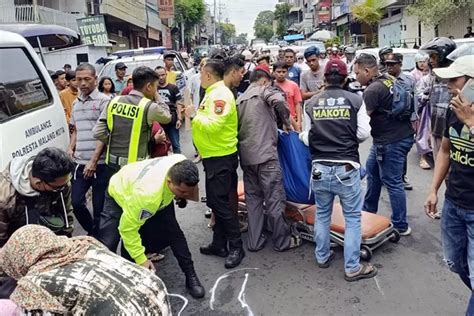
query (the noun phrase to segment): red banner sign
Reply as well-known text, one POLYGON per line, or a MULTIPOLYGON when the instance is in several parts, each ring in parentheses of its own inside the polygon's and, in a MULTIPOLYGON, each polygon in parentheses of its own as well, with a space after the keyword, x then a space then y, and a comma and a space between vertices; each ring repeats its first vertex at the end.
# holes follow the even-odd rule
POLYGON ((161 19, 167 19, 174 18, 174 0, 158 0, 158 3, 159 15, 161 19))

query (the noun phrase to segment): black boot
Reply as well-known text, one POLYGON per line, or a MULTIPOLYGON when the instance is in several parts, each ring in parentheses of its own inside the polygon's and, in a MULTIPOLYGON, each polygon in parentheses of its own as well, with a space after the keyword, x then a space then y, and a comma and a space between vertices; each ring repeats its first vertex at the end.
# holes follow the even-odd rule
POLYGON ((193 298, 201 298, 205 296, 205 290, 200 281, 194 269, 186 273, 186 287, 190 294, 193 298))
POLYGON ((217 248, 211 244, 208 245, 203 247, 200 247, 200 253, 204 255, 212 255, 225 258, 226 257, 228 256, 228 252, 226 248, 225 247, 221 248, 217 248))
POLYGON ((230 269, 237 267, 241 262, 245 256, 245 253, 242 247, 238 248, 235 248, 231 249, 225 261, 225 268, 230 269))

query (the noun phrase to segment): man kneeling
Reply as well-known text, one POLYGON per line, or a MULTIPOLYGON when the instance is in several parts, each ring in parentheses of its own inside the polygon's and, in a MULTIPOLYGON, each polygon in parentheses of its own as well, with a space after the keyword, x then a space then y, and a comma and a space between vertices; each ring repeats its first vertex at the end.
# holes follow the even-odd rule
POLYGON ((177 201, 179 207, 185 207, 187 199, 197 199, 199 176, 198 170, 194 163, 187 159, 182 155, 173 155, 165 157, 147 160, 127 165, 118 172, 111 178, 101 219, 98 239, 112 251, 116 251, 120 238, 122 238, 122 256, 137 263, 151 270, 155 270, 152 262, 146 257, 145 253, 157 253, 170 246, 182 270, 186 276, 186 286, 192 296, 199 299, 205 295, 205 291, 195 272, 193 263, 186 239, 176 219, 173 201, 177 201))

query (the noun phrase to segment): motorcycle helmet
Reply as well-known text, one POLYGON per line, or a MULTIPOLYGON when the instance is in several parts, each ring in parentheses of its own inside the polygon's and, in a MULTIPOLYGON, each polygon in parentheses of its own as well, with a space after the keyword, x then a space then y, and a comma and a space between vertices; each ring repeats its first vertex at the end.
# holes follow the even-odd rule
POLYGON ((379 58, 382 64, 385 61, 384 56, 388 54, 393 53, 393 49, 390 47, 386 46, 382 48, 378 51, 379 58))
POLYGON ((444 67, 449 65, 451 61, 447 57, 450 53, 456 49, 456 43, 452 40, 446 37, 437 37, 422 46, 418 49, 429 56, 433 54, 438 54, 438 62, 440 67, 444 67))

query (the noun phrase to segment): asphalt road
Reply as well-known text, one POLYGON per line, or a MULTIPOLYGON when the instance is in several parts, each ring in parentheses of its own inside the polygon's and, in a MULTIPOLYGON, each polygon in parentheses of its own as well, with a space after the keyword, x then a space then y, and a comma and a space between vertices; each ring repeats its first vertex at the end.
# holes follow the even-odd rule
MULTIPOLYGON (((408 220, 413 232, 411 236, 403 237, 398 244, 387 243, 375 251, 371 261, 379 270, 377 278, 350 283, 344 280, 342 247, 336 248, 336 259, 329 269, 318 269, 314 257, 314 244, 306 242, 300 248, 281 253, 274 252, 270 245, 258 253, 248 253, 238 269, 230 271, 224 268, 224 259, 204 256, 199 253, 199 247, 210 242, 212 233, 207 227, 208 220, 203 217, 207 206, 201 203, 190 203, 186 209, 177 209, 178 220, 188 240, 197 272, 207 292, 205 298, 197 300, 188 295, 184 285, 185 280, 170 249, 164 251, 165 259, 156 265, 158 275, 163 279, 170 293, 181 294, 189 300, 181 315, 374 315, 463 315, 467 306, 469 292, 455 274, 451 273, 443 262, 440 237, 440 221, 430 220, 423 213, 423 203, 430 185, 432 172, 419 169, 415 147, 409 154, 408 174, 415 190, 408 192, 408 220)), ((190 139, 190 132, 182 132, 182 146, 186 155, 191 158, 194 152, 190 139)), ((390 216, 388 195, 384 190, 380 203, 380 214, 390 216)), ((172 298, 173 311, 176 316, 183 305, 182 299, 172 298)), ((361 159, 365 162, 371 140, 361 145, 361 159)), ((204 181, 200 182, 201 195, 204 195, 204 181)), ((202 164, 198 164, 202 175, 203 180, 202 164)))

